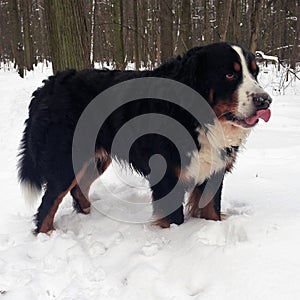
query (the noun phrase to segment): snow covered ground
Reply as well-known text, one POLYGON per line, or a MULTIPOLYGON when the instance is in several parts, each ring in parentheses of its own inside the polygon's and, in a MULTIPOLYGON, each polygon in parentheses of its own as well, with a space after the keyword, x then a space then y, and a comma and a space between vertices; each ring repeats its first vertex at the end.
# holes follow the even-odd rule
MULTIPOLYGON (((223 222, 216 222, 190 218, 182 225, 163 230, 146 224, 128 224, 112 220, 93 209, 89 216, 73 213, 70 196, 63 202, 56 216, 55 225, 57 229, 51 236, 41 234, 36 237, 30 232, 33 228, 32 217, 36 208, 25 208, 16 178, 16 155, 31 93, 51 71, 40 68, 23 79, 19 78, 16 73, 0 71, 0 145, 1 149, 0 164, 1 207, 0 212, 0 299, 45 300, 49 299, 70 300, 122 299, 141 300, 236 299, 240 300, 249 299, 298 299, 300 292, 300 184, 300 83, 289 88, 284 96, 278 95, 273 96, 272 117, 269 123, 260 123, 249 138, 246 148, 240 155, 234 173, 227 176, 223 196, 223 210, 228 216, 223 222)), ((106 178, 126 197, 137 197, 136 192, 126 189, 109 172, 106 178)), ((262 75, 261 81, 272 93, 270 82, 276 79, 276 74, 270 70, 262 75)), ((93 189, 93 195, 101 195, 101 185, 96 183, 93 189)))

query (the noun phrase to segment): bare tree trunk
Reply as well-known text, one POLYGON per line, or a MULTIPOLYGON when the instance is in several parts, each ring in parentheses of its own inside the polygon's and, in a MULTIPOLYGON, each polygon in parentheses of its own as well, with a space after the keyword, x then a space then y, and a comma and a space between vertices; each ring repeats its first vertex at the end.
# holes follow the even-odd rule
POLYGON ((140 59, 139 42, 139 32, 138 15, 138 1, 136 0, 133 5, 133 7, 134 13, 133 11, 134 17, 134 31, 135 29, 134 35, 135 53, 135 61, 136 69, 139 69, 140 65, 140 59))
POLYGON ((173 56, 173 23, 172 4, 172 0, 160 0, 160 34, 161 56, 161 62, 165 62, 166 61, 171 57, 173 56))
POLYGON ((297 15, 296 13, 297 19, 296 28, 294 40, 292 52, 291 59, 291 67, 295 69, 297 61, 298 62, 300 62, 300 53, 299 49, 300 39, 300 5, 299 3, 297 10, 297 15))
POLYGON ((221 35, 221 41, 226 41, 228 31, 230 16, 231 14, 232 0, 228 0, 227 2, 227 6, 225 10, 224 8, 224 13, 226 10, 226 13, 224 23, 224 29, 221 35))
POLYGON ((232 42, 239 43, 239 41, 241 41, 240 43, 242 43, 241 34, 240 36, 241 26, 240 28, 241 20, 241 14, 242 9, 241 5, 241 1, 233 1, 232 4, 231 25, 232 37, 230 41, 232 42))
POLYGON ((192 47, 191 28, 191 1, 189 0, 182 0, 181 4, 180 23, 179 42, 178 49, 178 53, 181 54, 186 51, 192 47))
POLYGON ((146 38, 146 34, 145 34, 147 26, 147 9, 148 7, 146 1, 142 0, 139 1, 140 7, 140 11, 141 19, 140 17, 141 24, 140 22, 141 30, 141 35, 142 39, 140 41, 140 47, 141 51, 140 54, 140 58, 141 64, 142 62, 145 67, 147 64, 147 56, 146 54, 148 46, 148 42, 146 38))
POLYGON ((90 34, 91 38, 90 43, 90 61, 92 66, 94 65, 95 55, 95 25, 96 17, 95 17, 97 5, 97 1, 95 0, 91 0, 91 4, 90 21, 90 34))
POLYGON ((114 0, 113 3, 113 11, 114 27, 115 47, 115 52, 116 68, 119 69, 125 69, 125 55, 124 50, 123 29, 123 0, 114 0))
POLYGON ((53 67, 53 73, 67 69, 72 68, 79 70, 91 67, 90 60, 90 52, 89 35, 84 6, 84 0, 63 0, 65 1, 57 0, 45 0, 45 8, 49 30, 51 54, 53 67))
POLYGON ((30 25, 30 15, 32 10, 31 9, 31 4, 32 4, 30 0, 24 0, 20 2, 22 15, 23 17, 23 24, 24 40, 24 44, 25 64, 26 68, 28 71, 33 70, 34 60, 33 46, 32 35, 30 25))
POLYGON ((257 43, 260 25, 260 17, 262 8, 261 5, 262 1, 260 0, 251 0, 251 7, 250 26, 250 33, 251 31, 249 46, 250 51, 254 54, 257 49, 257 43))
POLYGON ((31 31, 33 38, 32 37, 33 43, 33 48, 35 60, 35 64, 36 66, 38 61, 41 62, 45 59, 49 60, 50 51, 49 46, 48 31, 46 25, 44 9, 44 7, 40 8, 39 0, 33 0, 33 5, 32 9, 33 15, 31 22, 32 20, 32 31, 31 31))
POLYGON ((9 22, 8 17, 8 3, 6 2, 1 4, 0 7, 0 57, 1 61, 5 63, 6 65, 8 61, 12 60, 11 43, 11 36, 9 31, 7 27, 8 27, 9 22))
POLYGON ((124 1, 123 4, 123 32, 124 50, 124 54, 126 62, 131 62, 135 61, 135 40, 134 19, 134 6, 136 1, 124 1))
MULTIPOLYGON (((150 55, 148 55, 149 58, 148 65, 152 68, 159 62, 161 61, 161 54, 160 33, 160 5, 159 1, 155 0, 156 1, 153 1, 151 18, 155 21, 151 24, 151 40, 148 41, 149 49, 151 48, 150 55)), ((169 33, 171 35, 172 44, 174 44, 173 41, 173 37, 172 33, 170 31, 169 33)), ((174 47, 172 45, 172 54, 173 52, 174 47)))
POLYGON ((242 7, 241 8, 242 13, 241 14, 241 20, 242 24, 240 34, 240 38, 241 44, 247 47, 248 46, 249 36, 249 26, 250 28, 248 21, 248 9, 247 11, 248 4, 248 0, 242 0, 241 3, 242 7))
POLYGON ((217 34, 217 41, 221 41, 222 39, 222 32, 223 24, 224 10, 224 6, 222 1, 217 1, 216 6, 216 24, 217 26, 216 30, 217 34))
POLYGON ((18 3, 17 0, 9 0, 8 3, 9 19, 9 23, 11 38, 11 48, 13 56, 13 57, 18 68, 18 73, 23 79, 24 75, 24 54, 22 37, 21 32, 21 28, 20 15, 18 7, 18 3))
POLYGON ((208 12, 209 0, 203 0, 202 2, 204 6, 203 5, 204 13, 203 11, 204 17, 204 22, 203 26, 204 26, 203 30, 203 34, 202 34, 204 37, 205 38, 201 37, 201 42, 202 44, 207 44, 208 38, 208 31, 209 33, 208 26, 209 28, 208 19, 208 12), (204 39, 204 43, 203 42, 204 39))

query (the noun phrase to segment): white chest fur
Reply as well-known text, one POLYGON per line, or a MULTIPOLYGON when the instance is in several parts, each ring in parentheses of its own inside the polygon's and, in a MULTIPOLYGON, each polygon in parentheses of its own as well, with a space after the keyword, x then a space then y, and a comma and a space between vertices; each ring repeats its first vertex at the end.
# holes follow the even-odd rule
POLYGON ((230 156, 224 155, 226 152, 225 148, 230 148, 234 146, 241 146, 249 134, 250 130, 235 126, 230 122, 221 122, 215 121, 214 125, 209 125, 205 128, 199 128, 198 130, 199 134, 198 139, 201 146, 200 150, 192 153, 190 165, 186 169, 184 173, 186 178, 194 181, 198 184, 203 183, 208 178, 215 173, 225 170, 227 164, 231 162, 232 158, 230 156))

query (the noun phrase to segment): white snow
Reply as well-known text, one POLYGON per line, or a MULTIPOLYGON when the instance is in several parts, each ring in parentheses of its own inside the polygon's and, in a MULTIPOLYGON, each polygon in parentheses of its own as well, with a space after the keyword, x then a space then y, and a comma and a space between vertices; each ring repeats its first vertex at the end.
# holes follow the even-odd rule
MULTIPOLYGON (((69 195, 63 202, 56 216, 55 225, 57 229, 51 236, 41 234, 36 237, 30 232, 33 228, 32 217, 36 209, 25 207, 16 178, 17 149, 20 141, 31 93, 40 85, 43 78, 50 74, 49 69, 40 67, 22 80, 15 72, 0 71, 1 108, 0 113, 0 143, 1 148, 0 165, 1 202, 0 219, 0 299, 45 300, 49 299, 70 300, 126 299, 139 300, 236 299, 274 300, 279 299, 298 299, 300 292, 300 200, 299 196, 300 154, 300 85, 297 81, 293 88, 287 89, 284 96, 278 95, 273 96, 272 117, 269 123, 260 123, 249 138, 246 148, 240 155, 233 174, 227 176, 223 193, 223 212, 227 215, 224 221, 218 222, 189 218, 182 226, 173 226, 169 229, 160 229, 147 224, 132 224, 115 221, 101 214, 94 207, 89 215, 74 214, 69 195)), ((119 191, 120 195, 129 198, 140 197, 140 192, 125 186, 109 172, 105 180, 111 181, 111 186, 119 191)), ((101 190, 101 184, 95 183, 92 193, 94 197, 110 197, 101 190)), ((261 80, 272 94, 267 70, 262 72, 261 80)), ((142 179, 133 177, 133 182, 142 179)))
POLYGON ((260 51, 256 51, 256 55, 257 55, 266 60, 268 60, 273 61, 277 63, 279 62, 278 57, 274 56, 266 55, 264 52, 260 51))

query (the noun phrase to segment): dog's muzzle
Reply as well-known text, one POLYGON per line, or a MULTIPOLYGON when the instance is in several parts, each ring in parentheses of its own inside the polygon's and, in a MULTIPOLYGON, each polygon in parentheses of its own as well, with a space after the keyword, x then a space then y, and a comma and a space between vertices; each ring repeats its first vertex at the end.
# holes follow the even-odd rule
POLYGON ((260 93, 258 94, 254 94, 252 100, 253 98, 253 101, 254 105, 257 110, 261 110, 269 108, 269 107, 272 102, 272 98, 266 93, 260 93))

